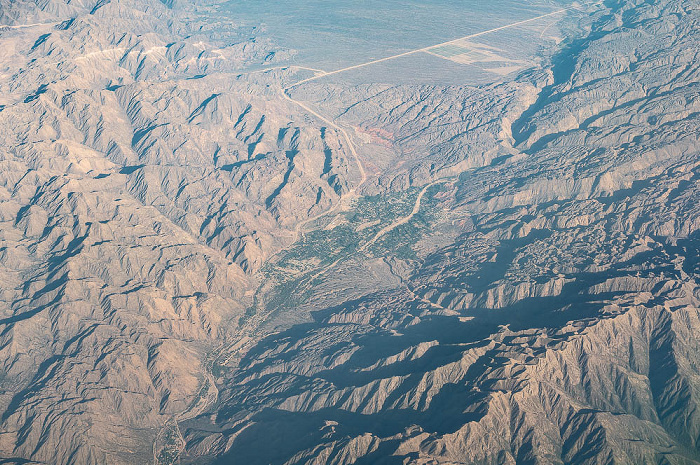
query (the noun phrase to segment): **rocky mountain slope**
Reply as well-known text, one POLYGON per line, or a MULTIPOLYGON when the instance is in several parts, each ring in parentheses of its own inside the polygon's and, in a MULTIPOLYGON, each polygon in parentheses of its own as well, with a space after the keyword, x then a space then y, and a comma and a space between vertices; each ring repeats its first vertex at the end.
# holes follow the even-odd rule
POLYGON ((336 463, 539 463, 700 463, 699 255, 700 10, 693 0, 605 1, 562 16, 558 26, 569 35, 527 69, 481 85, 407 85, 378 80, 361 84, 293 63, 294 52, 218 13, 216 4, 135 0, 84 2, 0 2, 0 188, 0 460, 4 463, 336 463))
POLYGON ((341 152, 339 137, 333 131, 296 125, 293 120, 303 121, 297 110, 265 90, 265 83, 243 82, 232 71, 247 63, 274 62, 274 53, 261 41, 234 42, 208 33, 202 25, 158 2, 5 3, 0 16, 11 26, 0 28, 3 47, 0 118, 2 129, 0 208, 1 301, 0 458, 51 463, 136 463, 151 457, 158 434, 169 421, 203 402, 200 393, 215 389, 206 367, 206 355, 221 344, 229 326, 245 312, 255 280, 252 274, 269 255, 293 239, 293 224, 332 205, 356 175, 341 152), (41 23, 24 26, 28 18, 41 23))
MULTIPOLYGON (((225 386, 216 418, 218 433, 192 420, 188 452, 193 456, 210 451, 223 457, 215 463, 525 463, 696 463, 698 459, 698 285, 698 82, 698 10, 691 3, 673 2, 656 4, 620 2, 597 14, 587 35, 569 43, 552 61, 552 68, 521 76, 517 82, 484 89, 372 89, 370 98, 340 116, 350 124, 383 127, 406 153, 423 147, 424 160, 414 158, 408 180, 448 174, 441 166, 469 160, 467 166, 477 166, 443 188, 434 208, 445 210, 442 218, 431 219, 433 252, 421 243, 411 244, 416 256, 405 265, 400 287, 373 293, 313 314, 313 321, 268 337, 247 353, 225 386), (442 243, 457 223, 460 231, 449 246, 442 243)), ((377 256, 390 256, 390 249, 376 252, 377 256)))

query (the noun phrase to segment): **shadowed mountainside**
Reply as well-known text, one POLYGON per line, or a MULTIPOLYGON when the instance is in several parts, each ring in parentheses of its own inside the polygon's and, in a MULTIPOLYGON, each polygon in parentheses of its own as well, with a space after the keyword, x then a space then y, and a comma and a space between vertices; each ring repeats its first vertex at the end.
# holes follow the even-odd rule
MULTIPOLYGON (((221 14, 214 3, 129 0, 90 2, 0 2, 0 184, 0 463, 282 463, 687 464, 700 462, 699 367, 699 143, 699 11, 695 1, 616 2, 582 6, 548 23, 531 24, 534 37, 558 33, 525 69, 473 85, 468 67, 461 86, 436 81, 432 85, 393 83, 391 73, 367 72, 367 83, 294 64, 295 53, 221 14)), ((395 66, 426 66, 438 57, 417 54, 395 66)))

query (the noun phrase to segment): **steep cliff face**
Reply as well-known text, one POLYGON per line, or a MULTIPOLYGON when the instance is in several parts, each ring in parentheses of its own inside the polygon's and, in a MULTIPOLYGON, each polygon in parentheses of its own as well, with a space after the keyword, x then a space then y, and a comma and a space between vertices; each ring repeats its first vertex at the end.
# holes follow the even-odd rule
POLYGON ((294 53, 265 38, 264 28, 249 28, 223 16, 216 4, 130 0, 88 2, 0 2, 0 234, 0 462, 19 463, 446 463, 699 463, 699 258, 700 11, 694 1, 612 2, 578 7, 535 31, 541 37, 559 21, 564 39, 525 69, 481 85, 365 83, 293 64, 294 53))

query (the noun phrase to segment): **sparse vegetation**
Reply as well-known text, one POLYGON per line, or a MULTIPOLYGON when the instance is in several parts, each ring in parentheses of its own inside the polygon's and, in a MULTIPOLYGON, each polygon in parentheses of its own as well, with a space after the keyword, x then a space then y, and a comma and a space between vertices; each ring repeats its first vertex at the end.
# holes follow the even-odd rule
MULTIPOLYGON (((407 191, 359 198, 352 210, 340 213, 345 219, 335 227, 327 227, 334 221, 335 215, 324 216, 306 227, 310 230, 304 233, 301 240, 282 254, 279 259, 266 265, 262 270, 268 283, 272 279, 276 284, 274 289, 265 291, 265 312, 277 312, 285 308, 292 308, 306 301, 328 267, 356 257, 358 250, 372 239, 382 228, 411 213, 421 188, 413 188, 407 191)), ((375 257, 393 256, 403 259, 416 259, 412 246, 429 227, 435 216, 431 211, 437 203, 432 197, 444 187, 438 184, 429 187, 421 202, 421 208, 410 221, 397 227, 382 237, 365 251, 367 255, 375 257)), ((256 307, 250 307, 245 316, 249 317, 256 313, 256 307)))

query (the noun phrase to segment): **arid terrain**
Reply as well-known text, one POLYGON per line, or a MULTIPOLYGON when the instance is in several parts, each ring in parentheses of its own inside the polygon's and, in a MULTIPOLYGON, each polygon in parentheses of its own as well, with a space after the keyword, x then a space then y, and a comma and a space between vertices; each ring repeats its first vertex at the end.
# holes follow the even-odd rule
POLYGON ((0 0, 0 464, 544 464, 700 464, 700 5, 697 0, 501 1, 293 0, 0 0))

